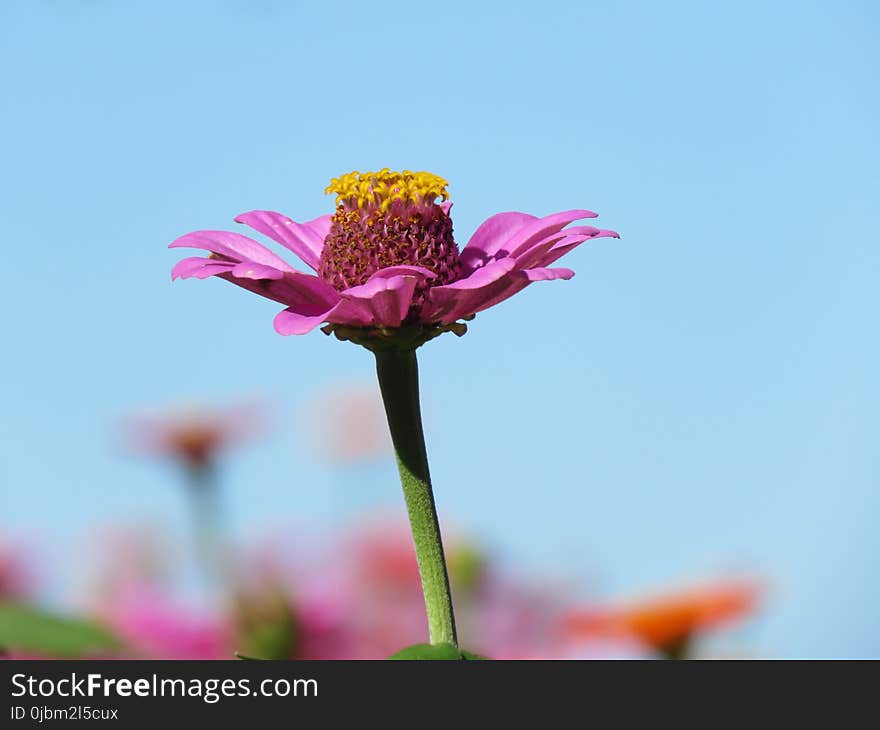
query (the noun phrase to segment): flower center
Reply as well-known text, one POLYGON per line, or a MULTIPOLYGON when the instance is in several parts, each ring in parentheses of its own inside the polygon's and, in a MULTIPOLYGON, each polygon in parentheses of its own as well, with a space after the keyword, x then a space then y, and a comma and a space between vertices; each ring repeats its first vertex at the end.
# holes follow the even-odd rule
POLYGON ((385 213, 395 201, 423 202, 433 204, 437 197, 441 197, 444 201, 448 199, 447 180, 428 172, 413 172, 405 170, 401 172, 394 172, 385 168, 377 172, 360 173, 356 171, 331 179, 330 185, 325 189, 325 193, 337 193, 336 204, 350 209, 378 206, 385 213))
MULTIPOLYGON (((454 241, 452 223, 447 211, 437 203, 437 199, 447 200, 446 180, 427 172, 394 172, 384 169, 378 172, 354 172, 332 179, 325 193, 336 193, 337 207, 321 253, 318 272, 321 277, 339 290, 363 284, 377 271, 388 266, 411 265, 427 268, 438 276, 430 282, 432 286, 450 283, 458 278, 460 266, 458 249, 454 241)), ((415 314, 422 305, 428 285, 422 284, 415 294, 411 314, 415 314)))

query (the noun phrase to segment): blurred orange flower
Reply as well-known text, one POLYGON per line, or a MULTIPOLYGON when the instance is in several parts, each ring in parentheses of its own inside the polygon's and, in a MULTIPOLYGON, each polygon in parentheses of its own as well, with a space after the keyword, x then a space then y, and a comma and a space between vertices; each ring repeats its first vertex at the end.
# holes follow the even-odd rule
POLYGON ((126 442, 131 450, 141 454, 171 457, 176 459, 188 467, 201 468, 208 466, 218 454, 229 447, 258 435, 261 431, 265 421, 264 409, 255 403, 246 403, 223 408, 219 407, 196 406, 134 416, 125 425, 126 442))
POLYGON ((607 609, 587 609, 570 612, 564 619, 564 632, 583 638, 592 638, 613 636, 633 638, 669 658, 680 658, 686 653, 689 642, 693 637, 744 618, 756 610, 762 590, 758 581, 745 579, 728 579, 640 600, 625 606, 607 609))

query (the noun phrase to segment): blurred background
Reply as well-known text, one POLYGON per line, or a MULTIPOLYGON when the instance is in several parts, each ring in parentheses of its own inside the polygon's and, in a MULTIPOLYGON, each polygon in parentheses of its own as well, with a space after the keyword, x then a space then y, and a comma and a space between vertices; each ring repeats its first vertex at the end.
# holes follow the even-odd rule
POLYGON ((333 209, 323 190, 330 177, 355 169, 426 169, 449 179, 460 246, 484 218, 503 209, 541 214, 587 206, 623 238, 596 240, 565 259, 578 272, 573 281, 539 284, 473 320, 465 338, 443 336, 421 350, 423 409, 437 500, 452 552, 459 552, 457 597, 480 583, 468 637, 476 650, 516 656, 629 656, 657 650, 605 625, 650 595, 694 597, 692 585, 749 585, 736 623, 705 637, 700 654, 789 657, 880 656, 878 345, 878 38, 880 14, 873 3, 438 3, 130 2, 4 2, 0 8, 0 71, 4 87, 0 187, 7 269, 2 288, 1 586, 9 601, 100 619, 149 656, 225 655, 226 647, 297 645, 296 656, 377 656, 423 634, 399 483, 380 418, 371 354, 317 333, 284 339, 271 328, 277 305, 216 280, 170 283, 170 240, 193 229, 231 229, 236 214, 259 207, 307 220, 333 209), (222 409, 245 407, 256 418, 246 433, 212 435, 207 479, 157 435, 178 424, 242 424, 222 409), (216 555, 231 555, 258 586, 230 592, 216 555), (369 604, 376 616, 351 628, 369 604), (254 638, 254 626, 270 626, 275 634, 254 638), (395 598, 399 573, 408 599, 395 598))

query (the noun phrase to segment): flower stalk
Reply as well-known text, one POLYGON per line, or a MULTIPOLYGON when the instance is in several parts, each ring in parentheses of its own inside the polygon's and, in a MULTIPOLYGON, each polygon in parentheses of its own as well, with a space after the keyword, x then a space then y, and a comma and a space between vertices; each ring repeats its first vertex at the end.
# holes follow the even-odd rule
POLYGON ((374 351, 376 359, 377 373, 393 444, 412 531, 424 596, 431 644, 451 644, 457 647, 457 639, 450 586, 437 513, 431 483, 420 409, 417 356, 414 349, 378 349, 374 351))
POLYGON ((226 590, 231 587, 233 572, 230 563, 230 552, 226 543, 221 512, 220 497, 215 468, 212 463, 190 464, 188 471, 190 496, 195 546, 207 580, 216 588, 226 590))

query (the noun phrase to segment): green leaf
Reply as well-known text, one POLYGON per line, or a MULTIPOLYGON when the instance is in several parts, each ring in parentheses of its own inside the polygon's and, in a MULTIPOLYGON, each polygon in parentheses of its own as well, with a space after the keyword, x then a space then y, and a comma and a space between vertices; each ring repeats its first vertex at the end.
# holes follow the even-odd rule
POLYGON ((49 657, 77 657, 85 655, 111 652, 122 648, 122 642, 98 624, 88 621, 58 616, 33 607, 4 602, 0 602, 0 648, 10 651, 36 654, 49 657))
POLYGON ((465 650, 461 650, 462 659, 467 660, 489 660, 489 657, 484 656, 469 652, 465 650))
POLYGON ((450 644, 416 644, 402 649, 388 658, 392 660, 483 660, 485 657, 460 649, 450 644))

